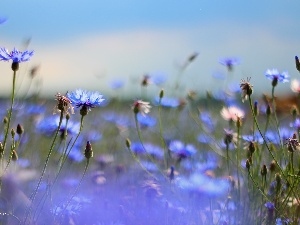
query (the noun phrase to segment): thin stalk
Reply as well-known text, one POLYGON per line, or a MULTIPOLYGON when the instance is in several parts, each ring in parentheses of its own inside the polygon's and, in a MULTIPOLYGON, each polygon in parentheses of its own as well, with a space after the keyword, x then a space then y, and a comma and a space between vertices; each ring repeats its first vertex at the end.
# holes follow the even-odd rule
MULTIPOLYGON (((3 144, 4 151, 5 151, 7 139, 8 138, 8 134, 11 121, 12 116, 12 112, 14 103, 15 92, 16 76, 16 71, 14 71, 13 74, 12 92, 11 97, 11 104, 10 108, 8 112, 8 118, 6 128, 3 144)), ((3 158, 2 159, 3 161, 3 158)))
POLYGON ((31 204, 28 208, 26 214, 25 219, 23 223, 25 224, 31 211, 33 202, 34 202, 36 196, 39 188, 41 184, 43 178, 45 174, 48 163, 53 149, 61 126, 64 114, 64 113, 63 109, 60 114, 59 124, 55 133, 55 135, 49 150, 48 153, 42 172, 37 185, 33 193, 30 198, 31 200, 31 204))
POLYGON ((169 158, 168 151, 165 141, 163 137, 163 133, 161 117, 161 107, 162 109, 161 102, 161 98, 159 98, 158 112, 159 128, 160 136, 162 145, 164 149, 164 161, 166 169, 170 168, 169 167, 169 158))

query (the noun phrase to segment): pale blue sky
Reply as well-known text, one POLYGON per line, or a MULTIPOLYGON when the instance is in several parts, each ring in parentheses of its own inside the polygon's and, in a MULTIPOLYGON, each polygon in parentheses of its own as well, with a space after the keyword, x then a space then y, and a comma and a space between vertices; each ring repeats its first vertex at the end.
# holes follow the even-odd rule
MULTIPOLYGON (((182 80, 188 89, 194 89, 202 93, 219 87, 211 77, 214 72, 226 72, 218 62, 219 57, 234 56, 241 58, 241 64, 235 70, 233 79, 237 81, 248 76, 252 77, 254 88, 260 91, 269 84, 264 75, 265 70, 269 68, 277 68, 281 71, 286 69, 293 79, 299 77, 294 65, 294 56, 300 53, 300 24, 299 19, 300 5, 298 1, 240 1, 236 0, 226 1, 220 0, 194 1, 121 0, 117 1, 107 0, 88 0, 83 2, 66 0, 62 1, 44 1, 40 0, 32 1, 8 1, 1 1, 0 16, 5 16, 9 19, 4 25, 0 25, 0 45, 10 49, 15 46, 21 49, 23 39, 31 37, 31 42, 29 48, 35 50, 35 55, 30 63, 23 67, 23 73, 28 66, 41 64, 40 74, 43 80, 42 93, 52 94, 80 87, 87 89, 108 92, 107 83, 115 78, 130 79, 130 83, 125 87, 133 93, 135 88, 139 91, 138 80, 145 73, 160 71, 165 73, 171 78, 176 76, 176 64, 181 62, 193 52, 199 52, 199 57, 187 70, 182 80)), ((0 63, 1 76, 10 72, 5 63, 0 63)), ((10 89, 4 83, 10 83, 9 77, 5 76, 1 94, 10 89)), ((290 84, 284 84, 286 89, 290 84)))

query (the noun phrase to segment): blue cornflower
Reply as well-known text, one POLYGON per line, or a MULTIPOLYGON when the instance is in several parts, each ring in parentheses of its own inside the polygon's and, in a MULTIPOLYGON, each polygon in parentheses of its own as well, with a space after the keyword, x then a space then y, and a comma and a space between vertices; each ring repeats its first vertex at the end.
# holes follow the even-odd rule
POLYGON ((285 83, 285 82, 289 82, 289 77, 288 72, 284 71, 286 72, 278 73, 280 72, 276 69, 269 69, 265 72, 265 76, 269 79, 272 80, 272 86, 276 86, 278 82, 285 83))
POLYGON ((123 87, 125 83, 123 80, 114 80, 109 83, 111 88, 114 90, 119 89, 123 87))
POLYGON ((193 146, 195 145, 189 144, 185 145, 184 143, 178 140, 174 140, 170 142, 169 146, 169 150, 180 160, 185 158, 190 157, 196 153, 197 151, 197 149, 193 146))
POLYGON ((35 51, 29 51, 27 50, 23 52, 19 51, 15 48, 10 52, 8 52, 8 50, 4 48, 0 48, 0 61, 7 61, 11 60, 15 63, 26 62, 24 61, 29 61, 32 56, 33 56, 34 52, 35 51))
POLYGON ((0 24, 4 24, 7 20, 7 18, 5 17, 0 17, 0 24))
MULTIPOLYGON (((52 116, 42 120, 38 123, 36 127, 38 131, 48 136, 49 136, 53 135, 58 127, 59 123, 59 117, 56 117, 52 116)), ((60 131, 63 137, 65 131, 67 128, 67 132, 69 135, 78 134, 80 128, 80 124, 76 122, 76 123, 71 122, 73 121, 68 121, 67 127, 65 126, 66 124, 66 120, 64 119, 61 124, 60 131)))
POLYGON ((137 115, 137 119, 139 123, 142 127, 152 127, 156 125, 156 120, 155 118, 148 115, 146 115, 144 116, 143 114, 139 113, 137 115))
POLYGON ((76 90, 70 93, 67 93, 68 98, 72 101, 72 104, 75 104, 77 108, 82 107, 80 111, 80 113, 83 117, 84 116, 93 108, 101 105, 101 104, 104 100, 102 97, 104 96, 99 93, 100 92, 90 92, 85 90, 79 89, 76 90))
POLYGON ((288 219, 277 218, 275 222, 276 225, 287 225, 291 223, 291 221, 292 220, 288 219))
POLYGON ((275 208, 275 204, 271 202, 267 202, 263 205, 269 210, 274 210, 275 208))
POLYGON ((161 106, 169 108, 175 108, 179 106, 180 106, 180 100, 178 98, 164 97, 160 100, 160 98, 158 97, 155 98, 155 103, 158 104, 159 102, 160 101, 161 106))
POLYGON ((209 131, 213 131, 215 128, 215 124, 216 124, 211 115, 209 112, 200 112, 200 115, 199 116, 201 120, 204 125, 209 131))
POLYGON ((233 68, 233 66, 240 64, 240 59, 235 57, 224 57, 226 58, 221 58, 219 59, 219 63, 227 67, 227 68, 230 72, 233 68))
POLYGON ((151 73, 150 78, 151 76, 151 81, 155 84, 159 86, 160 85, 161 85, 166 82, 167 78, 167 75, 165 73, 161 72, 154 72, 156 73, 151 73))

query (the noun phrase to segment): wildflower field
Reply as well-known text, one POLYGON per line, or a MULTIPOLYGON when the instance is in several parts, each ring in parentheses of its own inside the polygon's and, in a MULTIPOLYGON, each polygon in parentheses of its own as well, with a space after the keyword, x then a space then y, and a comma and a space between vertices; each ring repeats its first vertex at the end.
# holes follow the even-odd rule
MULTIPOLYGON (((11 68, 11 91, 8 99, 1 99, 0 172, 0 224, 25 224, 114 225, 205 225, 300 224, 300 173, 299 140, 300 132, 299 101, 300 83, 296 80, 290 80, 288 72, 281 72, 276 69, 266 69, 265 81, 271 91, 262 97, 255 95, 250 76, 241 80, 237 88, 230 85, 234 81, 230 79, 235 67, 240 63, 238 58, 223 58, 219 61, 227 72, 223 87, 218 92, 208 91, 206 96, 198 96, 197 90, 186 92, 180 81, 187 67, 197 59, 198 53, 191 54, 181 66, 174 82, 165 85, 163 76, 143 75, 137 85, 137 99, 131 101, 119 98, 118 94, 122 89, 123 83, 119 81, 112 83, 115 97, 102 95, 101 90, 84 90, 80 88, 63 93, 58 90, 53 99, 43 99, 37 94, 24 97, 17 95, 16 81, 19 77, 19 68, 29 63, 35 52, 30 50, 20 51, 15 48, 11 50, 0 47, 0 61, 11 68), (291 90, 288 99, 276 95, 276 86, 290 84, 291 90), (153 96, 147 92, 150 85, 158 86, 157 93, 153 96)), ((300 63, 297 56, 290 62, 295 64, 295 73, 300 72, 300 63)), ((29 68, 27 72, 33 79, 38 67, 29 68)))

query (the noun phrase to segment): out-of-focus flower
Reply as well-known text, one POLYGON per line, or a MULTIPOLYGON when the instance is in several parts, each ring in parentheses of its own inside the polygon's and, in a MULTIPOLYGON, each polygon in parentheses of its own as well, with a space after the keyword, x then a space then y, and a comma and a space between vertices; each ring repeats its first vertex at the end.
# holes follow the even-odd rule
MULTIPOLYGON (((49 117, 40 121, 36 126, 37 130, 42 133, 48 136, 52 136, 58 127, 59 123, 59 117, 55 116, 56 117, 52 116, 50 117, 49 117)), ((66 126, 66 122, 65 118, 62 122, 60 129, 61 134, 63 135, 63 134, 67 128, 67 133, 70 135, 78 134, 80 128, 80 124, 78 123, 73 123, 73 122, 69 120, 66 128, 65 124, 66 126)))
POLYGON ((190 144, 186 144, 186 145, 182 142, 178 140, 174 140, 170 142, 169 146, 169 150, 180 160, 185 158, 190 157, 196 153, 197 151, 197 149, 193 146, 195 145, 190 144))
POLYGON ((114 90, 119 89, 123 87, 125 83, 123 80, 114 80, 109 83, 110 87, 114 90))
POLYGON ((289 77, 288 72, 286 72, 278 73, 280 72, 276 69, 268 69, 265 73, 265 75, 268 79, 272 80, 272 86, 276 86, 278 82, 285 83, 285 82, 289 82, 289 77))
POLYGON ((5 17, 0 17, 0 24, 4 24, 7 20, 7 18, 5 17))
POLYGON ((287 139, 287 141, 286 145, 289 152, 294 152, 295 150, 299 150, 300 148, 300 144, 298 140, 297 139, 296 134, 293 135, 293 136, 287 139))
POLYGON ((139 155, 143 155, 147 154, 153 157, 154 158, 159 159, 163 159, 164 154, 164 150, 160 147, 151 143, 146 143, 142 144, 141 142, 132 142, 131 145, 131 149, 134 153, 139 155))
POLYGON ((5 48, 0 48, 0 61, 8 61, 12 60, 13 63, 19 63, 27 61, 29 61, 32 56, 33 56, 34 52, 35 51, 29 51, 27 50, 23 52, 19 51, 15 48, 10 52, 5 48))
POLYGON ((212 178, 201 173, 194 173, 188 178, 178 178, 175 180, 177 185, 184 190, 185 190, 192 193, 196 193, 202 196, 212 197, 216 197, 225 196, 230 188, 230 183, 227 179, 213 178, 212 178))
POLYGON ((245 99, 246 101, 248 98, 252 93, 253 92, 252 87, 253 87, 249 82, 251 78, 247 78, 247 80, 242 79, 240 85, 240 86, 242 93, 242 99, 243 103, 245 99))
POLYGON ((290 86, 292 91, 299 94, 300 92, 300 82, 298 80, 294 79, 291 81, 291 85, 290 86))
POLYGON ((166 74, 161 72, 155 72, 150 74, 151 80, 154 84, 159 86, 160 85, 161 85, 166 82, 167 78, 166 74))
POLYGON ((232 71, 233 67, 233 66, 241 64, 240 63, 240 59, 235 57, 224 57, 226 58, 221 58, 219 59, 219 63, 225 66, 226 66, 229 71, 232 71))
POLYGON ((97 91, 93 92, 88 91, 80 89, 78 89, 72 92, 68 93, 67 94, 68 98, 72 101, 72 104, 75 104, 77 108, 81 107, 81 108, 80 112, 82 116, 86 115, 91 109, 92 108, 99 106, 101 106, 101 104, 104 100, 102 95, 98 92, 97 91))
POLYGON ((216 122, 213 119, 210 113, 208 112, 200 112, 200 116, 199 114, 200 119, 205 127, 206 128, 211 132, 212 131, 215 129, 216 122))
POLYGON ((156 125, 156 120, 155 118, 148 115, 144 115, 139 113, 137 115, 137 119, 139 123, 142 127, 152 127, 156 125))
POLYGON ((155 99, 155 103, 158 104, 159 104, 159 100, 161 105, 162 106, 168 108, 175 108, 179 106, 180 106, 180 100, 178 98, 164 97, 160 100, 160 98, 158 97, 156 98, 155 99))
POLYGON ((152 82, 149 75, 147 74, 145 75, 144 75, 142 80, 141 83, 142 86, 147 86, 152 83, 152 82))
POLYGON ((229 121, 231 120, 236 122, 238 119, 239 118, 244 118, 245 114, 245 112, 241 109, 235 106, 229 106, 231 107, 226 108, 228 107, 223 107, 221 111, 221 115, 225 120, 229 121))
POLYGON ((132 108, 135 114, 140 113, 143 115, 144 115, 150 112, 150 109, 151 107, 149 102, 141 101, 143 100, 138 100, 134 102, 132 108))
POLYGON ((291 220, 290 219, 278 218, 277 218, 275 222, 275 225, 287 225, 291 223, 291 220))

